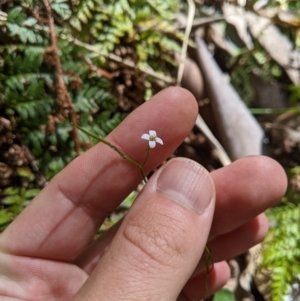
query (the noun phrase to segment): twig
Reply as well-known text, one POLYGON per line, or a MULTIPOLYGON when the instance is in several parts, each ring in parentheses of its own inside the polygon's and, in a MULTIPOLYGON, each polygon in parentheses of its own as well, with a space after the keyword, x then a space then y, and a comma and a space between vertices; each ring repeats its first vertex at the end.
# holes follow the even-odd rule
POLYGON ((222 146, 212 133, 200 115, 198 113, 198 116, 196 122, 196 126, 200 129, 210 142, 213 147, 216 151, 218 155, 219 159, 223 166, 229 165, 231 162, 231 160, 222 146))
MULTIPOLYGON (((221 16, 206 17, 204 18, 194 19, 194 21, 192 23, 192 29, 197 29, 199 27, 212 23, 220 21, 224 21, 225 19, 225 17, 221 15, 221 16)), ((186 24, 184 24, 177 27, 178 29, 182 29, 186 28, 186 24)))
POLYGON ((146 74, 163 81, 168 84, 174 84, 174 80, 173 79, 162 74, 158 73, 153 70, 149 68, 138 67, 135 63, 127 59, 124 59, 115 54, 111 53, 106 53, 102 51, 96 47, 80 41, 78 39, 71 37, 66 36, 61 34, 61 38, 66 39, 71 42, 72 42, 76 45, 84 48, 90 51, 103 56, 115 62, 120 63, 128 67, 135 69, 137 69, 146 74))
MULTIPOLYGON (((53 54, 55 62, 55 67, 57 75, 57 95, 58 93, 57 101, 58 105, 63 109, 68 109, 68 113, 72 124, 76 125, 77 124, 76 120, 76 116, 73 104, 69 94, 66 87, 63 77, 63 70, 60 58, 58 51, 58 45, 55 30, 54 20, 52 14, 51 6, 50 5, 49 0, 44 0, 44 3, 47 13, 49 27, 51 40, 51 50, 53 54)), ((75 148, 77 155, 80 155, 80 141, 79 143, 77 128, 73 125, 72 130, 75 144, 75 148)))
POLYGON ((179 85, 181 82, 183 76, 184 68, 185 64, 184 61, 186 57, 187 48, 190 34, 192 27, 193 22, 195 14, 195 5, 194 0, 187 0, 189 8, 188 14, 188 18, 186 26, 185 35, 181 51, 180 63, 179 65, 177 77, 177 84, 179 85))
POLYGON ((91 60, 88 57, 84 56, 83 58, 84 60, 87 64, 90 70, 96 73, 98 75, 96 76, 104 77, 108 80, 112 80, 113 76, 112 74, 105 70, 98 67, 94 65, 93 64, 91 60))

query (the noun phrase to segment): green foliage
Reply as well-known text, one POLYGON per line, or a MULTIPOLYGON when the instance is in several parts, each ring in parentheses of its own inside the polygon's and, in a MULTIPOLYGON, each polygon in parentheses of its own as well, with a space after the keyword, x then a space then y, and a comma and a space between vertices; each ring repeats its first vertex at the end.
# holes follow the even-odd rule
MULTIPOLYGON (((300 203, 299 195, 292 190, 290 188, 279 206, 272 208, 267 211, 267 215, 269 220, 270 226, 269 232, 267 237, 263 244, 263 260, 262 267, 271 271, 272 284, 271 291, 273 301, 280 301, 284 300, 284 296, 288 294, 291 290, 291 284, 297 280, 300 276, 300 203)), ((300 173, 300 168, 296 167, 290 171, 290 175, 294 175, 300 173)))
POLYGON ((8 28, 10 37, 15 37, 19 39, 21 43, 26 44, 42 44, 46 41, 45 37, 33 26, 37 24, 37 20, 31 16, 27 16, 23 10, 21 6, 17 6, 8 12, 6 26, 8 28))
POLYGON ((293 85, 290 87, 290 91, 291 93, 289 99, 290 106, 291 105, 295 105, 300 103, 300 86, 297 86, 293 85))
MULTIPOLYGON (((8 187, 3 191, 1 203, 6 207, 4 209, 0 209, 0 231, 3 231, 8 224, 21 212, 24 208, 40 191, 40 189, 34 188, 29 189, 18 187, 8 187)), ((22 176, 26 177, 30 176, 31 180, 34 176, 29 169, 23 168, 21 172, 22 176)))
POLYGON ((252 66, 247 60, 243 60, 244 66, 240 68, 238 68, 231 73, 231 79, 234 86, 239 95, 240 95, 247 105, 249 105, 251 100, 253 99, 254 94, 254 90, 251 81, 251 70, 248 69, 253 67, 252 66))
MULTIPOLYGON (((105 136, 126 116, 117 112, 117 100, 111 93, 112 87, 110 83, 90 70, 89 63, 100 69, 106 59, 94 55, 94 53, 70 43, 67 39, 79 38, 84 42, 99 45, 104 53, 112 52, 121 43, 134 48, 138 57, 136 63, 147 65, 153 59, 152 65, 161 70, 162 62, 153 63, 158 58, 165 57, 165 61, 171 61, 171 51, 179 47, 171 38, 167 38, 165 34, 175 30, 167 23, 174 18, 174 13, 177 8, 177 1, 110 1, 79 0, 71 7, 69 1, 61 0, 51 1, 52 10, 60 20, 57 26, 57 33, 64 72, 64 79, 74 104, 76 113, 80 116, 80 125, 89 128, 93 128, 95 132, 105 136)), ((0 47, 0 75, 4 107, 7 115, 16 117, 23 139, 38 159, 40 167, 45 171, 47 176, 51 176, 61 169, 75 155, 71 148, 74 144, 70 136, 71 127, 69 121, 57 122, 55 131, 48 134, 47 129, 50 114, 55 116, 57 109, 55 88, 56 72, 47 48, 50 44, 49 29, 48 24, 36 19, 37 11, 41 15, 45 15, 43 6, 32 1, 26 1, 26 10, 20 1, 15 1, 15 5, 7 13, 7 19, 5 24, 9 37, 13 39, 10 44, 5 44, 0 47), (49 164, 49 158, 57 163, 49 164), (50 148, 49 153, 44 151, 50 148)))
POLYGON ((281 67, 275 62, 269 59, 269 55, 263 50, 261 46, 256 43, 254 51, 241 52, 236 58, 232 58, 231 61, 232 61, 230 69, 231 69, 231 80, 234 87, 239 94, 248 106, 253 99, 254 95, 254 90, 253 83, 251 80, 251 76, 253 75, 257 76, 266 81, 270 80, 279 79, 283 75, 283 71, 281 67))
POLYGON ((274 0, 270 1, 270 6, 271 6, 284 9, 287 10, 291 10, 295 9, 295 10, 300 8, 300 1, 298 0, 274 0))
MULTIPOLYGON (((127 67, 110 61, 109 54, 113 53, 134 63, 137 68, 130 70, 132 85, 131 90, 140 89, 135 94, 141 94, 142 101, 151 95, 152 80, 146 76, 142 77, 138 67, 148 68, 161 73, 168 74, 168 68, 172 60, 173 51, 179 49, 177 41, 183 37, 170 25, 178 6, 178 2, 174 0, 122 0, 118 1, 94 0, 80 0, 74 1, 54 0, 50 2, 55 24, 55 33, 58 43, 58 50, 63 71, 63 78, 78 121, 78 125, 100 136, 105 136, 110 132, 127 116, 119 106, 117 85, 110 81, 111 75, 118 77, 117 84, 123 85, 127 67), (137 84, 133 79, 141 79, 137 84)), ((53 52, 46 10, 42 1, 32 0, 12 0, 8 5, 0 4, 1 12, 0 59, 0 108, 1 116, 10 121, 14 128, 13 143, 26 145, 34 157, 39 172, 47 181, 67 165, 76 155, 74 138, 69 111, 64 109, 60 101, 61 93, 57 87, 57 64, 53 52)), ((0 213, 0 227, 5 226, 28 202, 27 192, 39 188, 37 170, 33 171, 27 161, 23 171, 12 165, 12 183, 0 188, 0 199, 3 203, 3 209, 0 213), (24 174, 26 170, 34 175, 24 180, 24 174), (16 194, 6 194, 9 187, 16 194)), ((79 131, 78 138, 82 151, 96 143, 79 131)), ((11 144, 3 144, 0 153, 0 162, 6 162, 5 152, 10 148, 11 144)), ((123 96, 128 103, 135 103, 134 93, 123 96)))
POLYGON ((233 292, 232 292, 227 289, 222 289, 220 290, 214 294, 214 296, 213 301, 233 301, 235 300, 235 296, 233 292))
POLYGON ((126 0, 114 1, 103 0, 99 1, 93 0, 77 0, 72 14, 70 18, 70 23, 75 30, 80 33, 83 41, 90 43, 92 40, 94 44, 101 45, 101 50, 106 53, 110 53, 120 44, 125 45, 129 45, 136 50, 138 64, 150 66, 157 70, 161 70, 161 64, 171 60, 171 51, 180 49, 177 42, 173 39, 166 36, 166 34, 175 36, 181 39, 182 35, 169 24, 175 17, 174 13, 178 10, 178 1, 172 0, 167 1, 161 0, 152 1, 148 0, 130 1, 126 0), (161 59, 163 54, 163 60, 161 59))

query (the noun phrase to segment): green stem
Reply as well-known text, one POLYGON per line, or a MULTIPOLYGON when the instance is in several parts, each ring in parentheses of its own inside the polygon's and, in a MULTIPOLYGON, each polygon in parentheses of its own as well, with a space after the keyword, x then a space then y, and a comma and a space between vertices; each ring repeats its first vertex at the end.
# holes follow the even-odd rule
POLYGON ((212 252, 210 248, 206 246, 205 245, 205 250, 208 255, 208 258, 203 258, 206 270, 205 281, 205 294, 203 295, 206 295, 208 291, 208 275, 212 272, 214 264, 213 258, 212 256, 212 252))
MULTIPOLYGON (((75 124, 73 124, 73 125, 87 135, 95 139, 99 142, 101 142, 107 145, 119 154, 122 158, 138 167, 141 171, 142 176, 144 181, 147 182, 146 177, 143 170, 143 165, 140 165, 140 164, 125 154, 117 147, 108 141, 101 137, 99 137, 91 133, 86 130, 75 124)), ((148 156, 147 157, 148 159, 148 156)))
POLYGON ((141 172, 143 179, 144 183, 148 183, 146 182, 148 181, 146 176, 145 176, 143 168, 141 168, 141 172))
POLYGON ((148 159, 150 151, 150 147, 148 146, 147 150, 147 154, 145 159, 141 166, 142 166, 143 169, 148 159))

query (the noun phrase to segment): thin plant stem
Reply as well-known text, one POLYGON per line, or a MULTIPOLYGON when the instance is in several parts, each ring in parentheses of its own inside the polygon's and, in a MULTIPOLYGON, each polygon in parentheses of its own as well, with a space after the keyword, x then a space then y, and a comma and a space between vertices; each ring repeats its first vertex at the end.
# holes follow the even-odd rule
POLYGON ((145 159, 142 165, 140 166, 144 167, 148 159, 150 151, 150 147, 148 147, 147 150, 147 154, 145 159))
POLYGON ((205 246, 205 251, 207 252, 208 256, 208 258, 206 262, 208 263, 207 268, 208 266, 207 272, 208 274, 212 272, 214 263, 212 254, 212 250, 207 246, 205 246))
POLYGON ((212 253, 211 249, 207 246, 205 246, 205 250, 208 255, 208 258, 203 258, 206 270, 205 281, 205 296, 208 292, 208 275, 212 272, 214 265, 213 256, 212 258, 212 253))
POLYGON ((181 52, 180 62, 178 70, 177 79, 177 84, 180 84, 182 80, 185 64, 184 59, 185 61, 186 56, 189 38, 192 28, 194 18, 195 14, 195 5, 194 0, 187 0, 189 9, 188 10, 188 17, 185 32, 185 34, 182 47, 181 52))
MULTIPOLYGON (((122 158, 138 167, 140 170, 144 181, 147 182, 147 181, 143 168, 145 163, 144 161, 143 165, 140 164, 125 154, 117 147, 108 141, 101 137, 95 135, 89 132, 83 128, 75 124, 73 124, 73 125, 87 135, 95 139, 99 142, 101 142, 107 145, 119 154, 122 158)), ((147 157, 148 159, 148 154, 147 157)))

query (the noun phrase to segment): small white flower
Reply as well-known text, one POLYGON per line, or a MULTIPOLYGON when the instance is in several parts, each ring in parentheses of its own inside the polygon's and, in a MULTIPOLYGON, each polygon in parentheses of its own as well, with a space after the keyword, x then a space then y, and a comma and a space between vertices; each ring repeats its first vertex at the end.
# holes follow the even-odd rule
POLYGON ((162 145, 163 145, 163 143, 162 139, 156 136, 156 131, 152 130, 151 131, 150 129, 149 134, 143 134, 141 137, 141 139, 144 139, 149 141, 149 147, 151 148, 155 148, 157 142, 158 143, 162 145))

